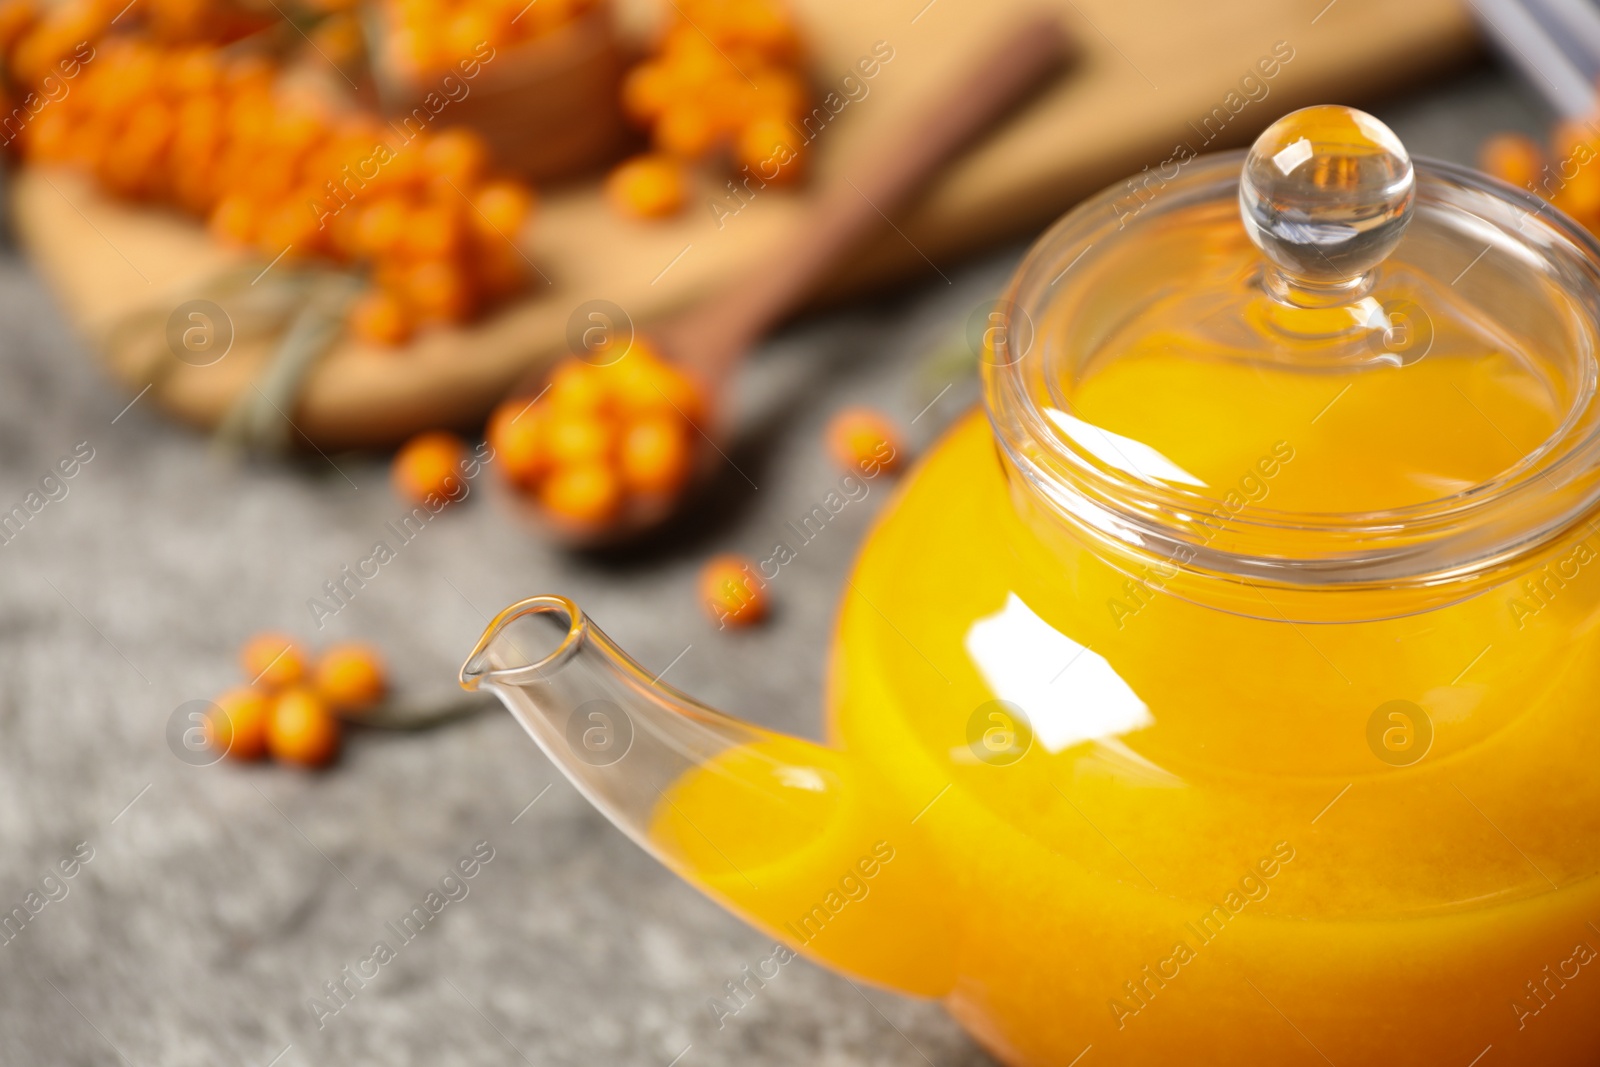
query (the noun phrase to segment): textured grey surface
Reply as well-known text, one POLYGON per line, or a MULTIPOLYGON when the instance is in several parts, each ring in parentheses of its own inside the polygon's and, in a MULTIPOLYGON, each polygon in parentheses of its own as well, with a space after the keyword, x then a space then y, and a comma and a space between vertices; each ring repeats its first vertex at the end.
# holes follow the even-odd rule
MULTIPOLYGON (((491 612, 532 591, 573 595, 626 649, 697 696, 757 721, 816 737, 827 633, 845 570, 872 515, 888 495, 876 487, 788 565, 773 586, 770 625, 744 634, 717 633, 693 598, 697 565, 714 550, 763 552, 786 520, 806 511, 837 479, 819 450, 826 417, 851 400, 885 407, 906 423, 950 380, 926 369, 930 353, 958 336, 968 313, 999 288, 1018 248, 905 293, 798 325, 765 347, 747 377, 745 410, 769 413, 757 446, 735 457, 759 489, 735 486, 695 535, 638 560, 575 559, 550 552, 510 523, 487 487, 436 520, 316 635, 306 601, 402 512, 379 458, 312 457, 301 465, 238 464, 128 399, 95 374, 40 285, 16 259, 0 259, 0 511, 17 501, 81 441, 95 456, 0 554, 0 913, 20 905, 79 841, 94 856, 0 953, 0 1064, 933 1064, 946 1067, 990 1062, 932 1005, 862 991, 800 960, 719 1030, 705 1002, 771 945, 653 863, 595 814, 503 713, 425 735, 352 737, 338 770, 315 777, 273 767, 189 767, 170 753, 164 731, 176 706, 235 683, 234 650, 252 632, 269 626, 321 639, 361 637, 379 642, 417 695, 442 692, 491 612), (327 981, 368 954, 476 841, 489 841, 495 855, 452 903, 321 1028, 304 1004, 327 981)), ((1543 122, 1537 103, 1501 75, 1481 69, 1381 111, 1415 152, 1468 160, 1485 131, 1543 122)), ((957 384, 911 427, 920 446, 972 401, 971 383, 957 384)))

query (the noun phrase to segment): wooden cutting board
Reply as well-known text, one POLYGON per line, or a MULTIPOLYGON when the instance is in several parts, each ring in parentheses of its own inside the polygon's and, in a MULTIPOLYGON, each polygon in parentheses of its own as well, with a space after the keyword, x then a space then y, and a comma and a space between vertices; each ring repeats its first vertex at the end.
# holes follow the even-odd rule
MULTIPOLYGON (((1200 152, 1243 144, 1283 112, 1315 102, 1358 103, 1430 74, 1475 48, 1471 18, 1458 0, 1215 0, 1205 4, 1152 0, 794 0, 814 48, 816 81, 840 109, 814 136, 817 168, 835 167, 894 123, 975 39, 1017 9, 1056 8, 1082 51, 1056 81, 943 174, 922 200, 839 271, 819 298, 832 298, 893 280, 937 280, 961 256, 993 241, 1035 231, 1083 196, 1124 176, 1161 165, 1181 142, 1200 152), (872 79, 843 80, 876 48, 894 53, 872 79)), ((539 272, 526 299, 466 329, 437 330, 394 352, 340 341, 305 376, 284 434, 326 450, 389 445, 425 428, 474 425, 523 375, 567 351, 567 322, 579 305, 600 298, 617 304, 641 326, 783 253, 784 235, 805 208, 805 192, 762 191, 741 209, 710 176, 681 217, 657 224, 621 220, 603 204, 597 181, 546 192, 522 245, 539 272)), ((268 265, 217 247, 192 220, 107 201, 77 174, 23 168, 12 180, 12 205, 21 239, 81 333, 128 391, 199 427, 214 428, 241 397, 251 394, 277 343, 271 336, 239 336, 225 357, 204 367, 180 361, 167 349, 165 325, 174 307, 209 292, 224 271, 244 279, 218 306, 253 298, 248 279, 268 265)))

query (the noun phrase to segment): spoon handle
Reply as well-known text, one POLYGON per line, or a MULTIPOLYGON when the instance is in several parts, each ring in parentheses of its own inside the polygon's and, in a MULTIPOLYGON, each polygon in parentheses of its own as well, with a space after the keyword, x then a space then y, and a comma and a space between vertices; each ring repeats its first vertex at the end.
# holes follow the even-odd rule
POLYGON ((1017 21, 973 51, 966 67, 939 81, 937 88, 904 125, 831 175, 779 246, 740 282, 652 331, 668 351, 698 371, 714 389, 748 347, 803 299, 818 279, 866 235, 884 224, 938 168, 1062 62, 1069 52, 1069 40, 1056 17, 1036 12, 1017 21))

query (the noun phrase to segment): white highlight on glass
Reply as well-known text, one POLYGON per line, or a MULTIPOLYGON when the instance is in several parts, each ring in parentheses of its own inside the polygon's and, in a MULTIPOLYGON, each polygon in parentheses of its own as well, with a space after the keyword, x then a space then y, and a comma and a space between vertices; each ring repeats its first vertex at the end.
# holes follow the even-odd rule
POLYGON ((1204 487, 1205 482, 1182 468, 1150 446, 1130 438, 1107 431, 1052 407, 1046 411, 1047 416, 1078 445, 1106 465, 1147 481, 1162 481, 1204 487))
POLYGON ((1272 155, 1272 162, 1282 175, 1287 177, 1299 166, 1311 158, 1314 154, 1311 142, 1304 136, 1272 155))
POLYGON ((995 697, 1021 708, 1039 742, 1052 754, 1083 742, 1114 738, 1154 724, 1147 706, 1103 657, 1061 633, 1033 612, 1015 593, 1009 593, 1005 606, 998 613, 975 620, 967 632, 964 647, 995 697))

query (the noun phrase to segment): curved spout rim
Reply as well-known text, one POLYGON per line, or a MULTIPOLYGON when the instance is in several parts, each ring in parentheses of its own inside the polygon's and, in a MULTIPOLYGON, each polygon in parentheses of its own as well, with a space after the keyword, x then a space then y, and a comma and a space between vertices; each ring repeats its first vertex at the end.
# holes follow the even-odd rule
POLYGON ((473 692, 489 681, 514 684, 558 666, 579 647, 587 622, 585 615, 574 601, 556 594, 542 594, 520 600, 499 612, 486 628, 459 671, 458 680, 462 688, 473 692), (556 648, 535 662, 510 668, 490 668, 485 664, 488 647, 510 624, 523 617, 538 614, 554 614, 564 616, 568 622, 567 631, 556 648))

